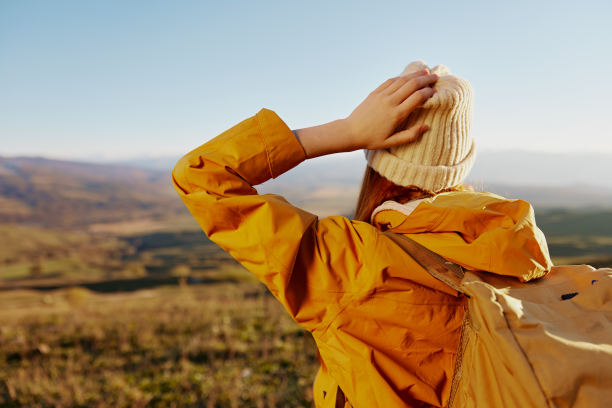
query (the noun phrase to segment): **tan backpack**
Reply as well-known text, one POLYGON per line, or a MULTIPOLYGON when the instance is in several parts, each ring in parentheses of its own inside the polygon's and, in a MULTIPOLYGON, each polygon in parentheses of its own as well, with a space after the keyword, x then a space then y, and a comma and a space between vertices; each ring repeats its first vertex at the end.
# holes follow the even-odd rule
POLYGON ((596 269, 587 265, 556 266, 543 278, 525 283, 511 277, 503 277, 484 272, 464 271, 460 266, 450 262, 405 236, 388 234, 432 275, 468 297, 468 310, 465 317, 454 375, 449 406, 453 408, 466 407, 612 407, 612 268, 596 269))

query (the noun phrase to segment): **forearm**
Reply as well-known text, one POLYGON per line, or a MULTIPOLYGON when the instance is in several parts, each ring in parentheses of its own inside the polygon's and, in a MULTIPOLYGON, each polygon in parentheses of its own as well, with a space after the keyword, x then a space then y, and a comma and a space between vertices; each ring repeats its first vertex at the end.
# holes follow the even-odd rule
POLYGON ((292 130, 305 151, 307 158, 312 158, 324 155, 355 150, 358 148, 352 144, 350 127, 345 119, 339 119, 331 122, 316 126, 292 130))

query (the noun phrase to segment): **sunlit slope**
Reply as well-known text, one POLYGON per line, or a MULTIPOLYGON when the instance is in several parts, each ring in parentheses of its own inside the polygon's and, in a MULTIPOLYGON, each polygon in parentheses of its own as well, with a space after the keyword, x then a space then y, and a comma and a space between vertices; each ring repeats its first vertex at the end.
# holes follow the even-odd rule
POLYGON ((123 221, 136 218, 161 217, 183 210, 182 204, 173 191, 170 184, 169 172, 153 171, 127 167, 52 160, 37 158, 0 158, 0 223, 17 222, 49 227, 74 227, 103 222, 123 221))

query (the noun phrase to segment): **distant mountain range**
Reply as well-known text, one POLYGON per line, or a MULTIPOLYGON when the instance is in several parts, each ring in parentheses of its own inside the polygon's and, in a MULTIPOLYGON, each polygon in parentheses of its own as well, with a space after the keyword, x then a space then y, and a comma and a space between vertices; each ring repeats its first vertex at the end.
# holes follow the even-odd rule
POLYGON ((484 152, 478 155, 473 169, 470 176, 472 180, 482 181, 490 183, 498 183, 520 185, 561 186, 571 185, 575 186, 584 185, 606 189, 612 189, 612 154, 592 153, 544 153, 520 151, 501 151, 497 152, 484 152))
MULTIPOLYGON (((551 154, 515 151, 506 152, 485 152, 479 155, 473 168, 466 181, 478 191, 488 191, 510 198, 520 198, 529 201, 537 208, 568 208, 589 207, 612 208, 612 156, 600 154, 551 154)), ((343 154, 334 160, 333 156, 316 159, 303 163, 277 179, 265 183, 259 190, 266 192, 289 191, 304 201, 304 190, 310 192, 335 190, 340 194, 344 194, 348 200, 356 199, 365 164, 365 157, 360 154, 343 154)))
MULTIPOLYGON (((139 219, 161 218, 171 214, 186 213, 185 208, 170 183, 170 172, 176 162, 176 157, 134 160, 106 164, 55 160, 29 157, 0 158, 0 223, 15 222, 54 227, 74 227, 139 219)), ((488 152, 479 156, 468 181, 479 191, 489 191, 511 198, 520 198, 530 201, 536 209, 557 208, 581 208, 585 207, 612 208, 612 158, 605 155, 561 155, 521 152, 488 152)), ((335 214, 350 215, 353 210, 365 164, 363 154, 343 154, 308 161, 275 179, 258 186, 258 192, 282 194, 293 203, 322 216, 335 214)))
POLYGON ((97 223, 161 216, 168 212, 174 212, 184 210, 182 204, 171 187, 168 172, 141 169, 119 165, 106 165, 25 157, 15 158, 0 158, 0 222, 19 222, 54 227, 77 227, 97 223))

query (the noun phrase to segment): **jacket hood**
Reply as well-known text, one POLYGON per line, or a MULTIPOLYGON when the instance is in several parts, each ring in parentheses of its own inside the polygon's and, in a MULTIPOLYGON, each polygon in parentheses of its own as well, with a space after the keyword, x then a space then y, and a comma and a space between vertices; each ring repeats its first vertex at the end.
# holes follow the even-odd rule
POLYGON ((545 275, 552 266, 545 237, 541 230, 536 226, 533 208, 528 202, 522 200, 508 199, 491 193, 475 192, 450 192, 438 194, 434 197, 413 201, 403 204, 392 201, 387 201, 373 211, 372 224, 378 228, 406 235, 445 258, 458 264, 467 269, 491 272, 500 275, 513 276, 523 281, 534 279, 545 275))

